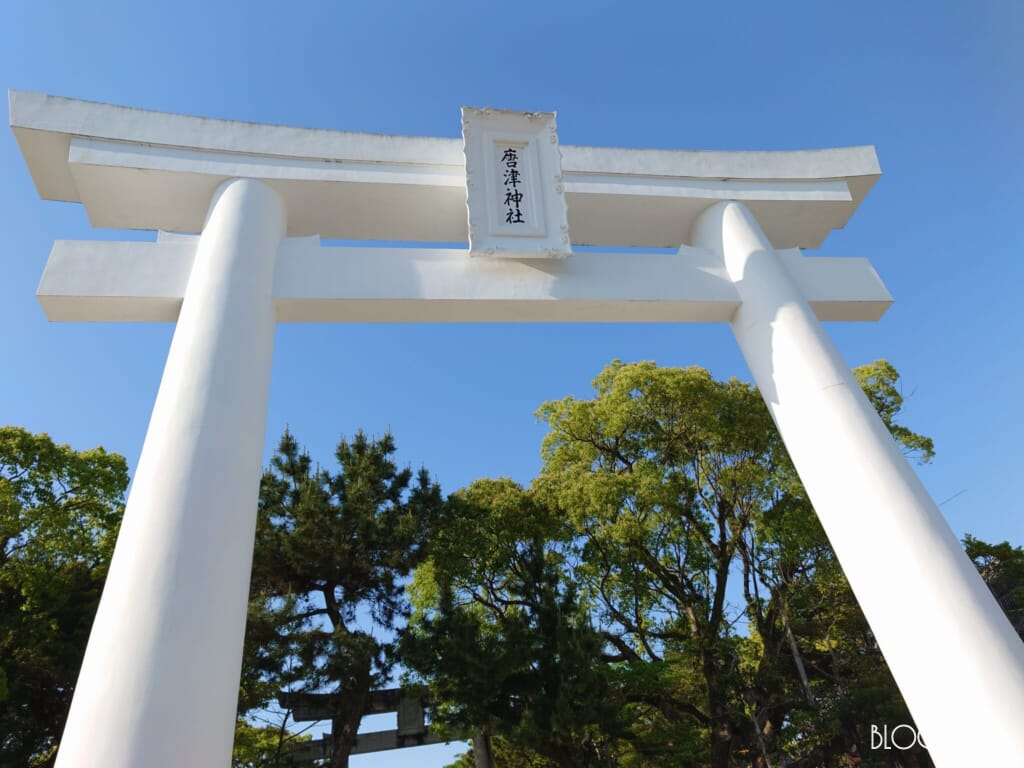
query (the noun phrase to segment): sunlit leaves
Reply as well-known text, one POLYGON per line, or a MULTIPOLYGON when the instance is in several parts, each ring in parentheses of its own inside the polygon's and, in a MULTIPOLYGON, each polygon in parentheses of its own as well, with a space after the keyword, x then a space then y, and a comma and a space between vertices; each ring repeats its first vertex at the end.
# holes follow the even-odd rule
POLYGON ((34 434, 14 426, 0 428, 0 655, 0 765, 31 765, 52 755, 62 729, 121 518, 128 479, 125 459, 100 447, 82 452, 54 443, 46 434, 34 434))

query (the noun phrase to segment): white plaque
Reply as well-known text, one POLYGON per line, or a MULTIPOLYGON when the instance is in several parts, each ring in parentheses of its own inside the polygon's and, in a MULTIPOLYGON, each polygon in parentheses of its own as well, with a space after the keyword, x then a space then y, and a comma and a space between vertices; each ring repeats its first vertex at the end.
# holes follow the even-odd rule
POLYGON ((560 258, 572 252, 561 173, 561 161, 554 113, 526 112, 462 107, 462 123, 466 168, 470 255, 511 258, 560 258))

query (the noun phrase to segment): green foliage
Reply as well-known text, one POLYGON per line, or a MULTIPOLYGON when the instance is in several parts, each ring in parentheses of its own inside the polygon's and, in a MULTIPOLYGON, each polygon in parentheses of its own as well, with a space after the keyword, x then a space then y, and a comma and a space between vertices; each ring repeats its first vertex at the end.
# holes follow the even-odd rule
POLYGON ((128 481, 127 468, 123 457, 107 453, 102 447, 78 453, 66 445, 57 445, 45 434, 33 434, 18 427, 2 427, 0 433, 0 564, 17 568, 83 562, 92 567, 109 560, 123 508, 124 494, 128 481))
POLYGON ((853 372, 868 398, 908 457, 916 459, 920 463, 928 463, 934 456, 934 445, 931 439, 913 432, 907 428, 896 423, 895 419, 903 407, 903 398, 899 385, 899 374, 889 362, 884 360, 877 360, 870 364, 856 368, 853 372))
POLYGON ((968 534, 963 541, 968 557, 972 560, 983 579, 1018 634, 1024 639, 1024 548, 1011 546, 1007 541, 997 544, 990 544, 975 538, 968 534))
POLYGON ((339 693, 331 724, 335 742, 333 765, 346 765, 369 690, 383 686, 392 671, 392 638, 407 614, 403 580, 424 557, 424 546, 439 524, 443 506, 440 490, 423 469, 414 478, 410 469, 398 469, 393 460, 394 442, 389 434, 376 441, 359 432, 351 442, 342 438, 335 453, 340 469, 335 474, 316 466, 287 431, 261 484, 240 710, 244 712, 267 706, 280 690, 339 693))
MULTIPOLYGON (((536 488, 569 516, 580 539, 580 564, 576 571, 588 598, 596 605, 616 660, 635 669, 647 664, 686 670, 675 687, 662 675, 647 678, 656 684, 636 692, 637 700, 673 730, 710 743, 715 765, 725 765, 732 743, 745 724, 735 703, 740 697, 737 648, 727 599, 727 586, 747 531, 778 496, 772 480, 784 456, 761 398, 753 387, 735 380, 718 383, 703 368, 665 369, 648 362, 628 365, 615 362, 595 379, 595 398, 583 401, 572 398, 544 404, 539 413, 551 428, 543 447, 545 463, 536 488)), ((692 751, 693 744, 673 744, 673 753, 692 751)))
POLYGON ((78 452, 65 445, 57 445, 45 434, 33 434, 16 427, 0 427, 0 766, 47 765, 52 758, 63 725, 121 518, 128 477, 125 460, 100 448, 78 452))
MULTIPOLYGON (((542 757, 528 748, 514 745, 503 738, 495 737, 492 743, 493 757, 496 768, 558 768, 558 764, 542 757)), ((447 768, 476 768, 475 751, 471 749, 458 757, 455 762, 451 763, 447 768)))
POLYGON ((291 757, 293 744, 312 740, 309 734, 290 734, 283 726, 255 726, 240 719, 236 724, 232 756, 232 768, 291 768, 298 765, 291 757))
MULTIPOLYGON (((445 501, 425 471, 398 470, 392 438, 341 440, 336 473, 320 468, 287 432, 262 480, 240 711, 263 713, 280 690, 338 693, 331 726, 336 738, 334 766, 345 765, 368 691, 383 685, 395 667, 397 642, 411 682, 430 693, 434 726, 454 739, 482 731, 492 736, 497 768, 572 766, 723 768, 787 764, 799 768, 847 765, 849 749, 859 745, 865 768, 888 763, 867 751, 869 724, 912 721, 758 393, 748 383, 715 381, 706 371, 614 362, 596 378, 594 397, 546 402, 538 413, 548 424, 543 471, 528 491, 508 480, 480 480, 445 501)), ((0 767, 51 763, 120 519, 127 476, 124 460, 101 450, 79 452, 9 426, 0 437, 0 767)), ((1024 634, 1024 549, 965 538, 967 552, 1019 633, 1024 634)), ((934 453, 932 441, 897 423, 903 402, 897 372, 883 360, 854 371, 866 394, 908 456, 926 462, 934 453)), ((291 733, 281 727, 239 721, 233 764, 237 768, 291 766, 291 733)), ((900 756, 918 767, 930 765, 926 752, 900 756)), ((473 766, 472 752, 455 765, 473 766)))
MULTIPOLYGON (((479 481, 453 497, 449 528, 440 533, 411 587, 418 625, 402 645, 407 659, 439 703, 436 717, 459 733, 482 728, 513 749, 517 759, 541 758, 564 764, 715 766, 778 764, 838 765, 855 746, 866 744, 867 723, 911 721, 758 392, 748 383, 715 380, 703 368, 663 369, 651 363, 613 363, 594 379, 595 397, 546 402, 537 413, 550 427, 543 446, 544 468, 529 492, 508 481, 479 481), (572 718, 536 718, 538 693, 550 702, 568 701, 572 718), (546 654, 557 661, 563 684, 549 688, 537 680, 546 654), (602 697, 597 709, 574 698, 576 689, 602 697)), ((925 462, 933 455, 932 441, 895 422, 903 403, 895 368, 881 360, 854 373, 905 453, 925 462)))
POLYGON ((614 730, 615 702, 599 660, 602 643, 577 601, 575 586, 565 579, 564 561, 556 539, 564 525, 529 493, 507 480, 482 480, 449 498, 448 524, 433 540, 429 562, 416 573, 412 593, 416 612, 412 630, 402 639, 402 660, 427 686, 436 705, 433 720, 450 733, 486 732, 500 735, 512 749, 561 766, 607 765, 606 733, 614 730))

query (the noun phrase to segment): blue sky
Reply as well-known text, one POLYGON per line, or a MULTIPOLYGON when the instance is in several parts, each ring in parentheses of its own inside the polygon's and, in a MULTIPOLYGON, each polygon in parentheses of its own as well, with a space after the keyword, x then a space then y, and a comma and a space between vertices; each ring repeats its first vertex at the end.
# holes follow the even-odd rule
MULTIPOLYGON (((847 226, 829 236, 819 254, 869 257, 896 300, 880 323, 829 325, 830 334, 851 366, 887 357, 903 375, 906 425, 934 437, 938 456, 920 473, 956 533, 1024 544, 1017 474, 1021 467, 1024 265, 1020 179, 1024 170, 1024 5, 1014 2, 924 2, 540 3, 179 2, 8 3, 2 12, 6 34, 0 50, 0 86, 189 114, 314 127, 431 136, 458 136, 460 105, 558 111, 560 141, 567 144, 690 149, 797 149, 875 144, 884 174, 847 226)), ((719 325, 348 325, 279 327, 272 378, 267 447, 272 448, 286 424, 317 458, 327 462, 341 433, 394 431, 401 462, 427 466, 450 492, 480 476, 508 475, 526 484, 537 471, 543 428, 532 415, 541 402, 571 394, 586 396, 593 376, 612 358, 708 367, 716 376, 750 378, 727 327, 719 325)), ((7 372, 0 380, 0 421, 25 426, 81 448, 101 444, 136 463, 172 331, 171 325, 49 325, 33 296, 53 239, 136 239, 139 234, 93 230, 79 205, 39 201, 11 133, 0 131, 0 292, 7 372)), ((450 748, 353 759, 353 766, 443 765, 450 748)))

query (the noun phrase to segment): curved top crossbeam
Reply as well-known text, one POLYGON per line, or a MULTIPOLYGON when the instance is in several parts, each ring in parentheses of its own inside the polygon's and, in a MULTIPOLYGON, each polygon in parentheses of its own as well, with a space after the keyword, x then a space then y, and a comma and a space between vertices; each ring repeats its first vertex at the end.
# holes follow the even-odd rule
MULTIPOLYGON (((359 240, 462 242, 467 240, 465 164, 461 139, 399 136, 277 126, 171 114, 13 90, 9 94, 11 124, 41 198, 82 203, 94 227, 200 232, 213 192, 225 179, 243 177, 263 180, 282 197, 287 211, 288 235, 359 240)), ((843 227, 881 173, 873 146, 801 151, 691 151, 561 146, 562 170, 573 244, 675 248, 690 241, 690 227, 699 213, 717 200, 740 200, 751 210, 776 248, 818 248, 831 230, 843 227)))

